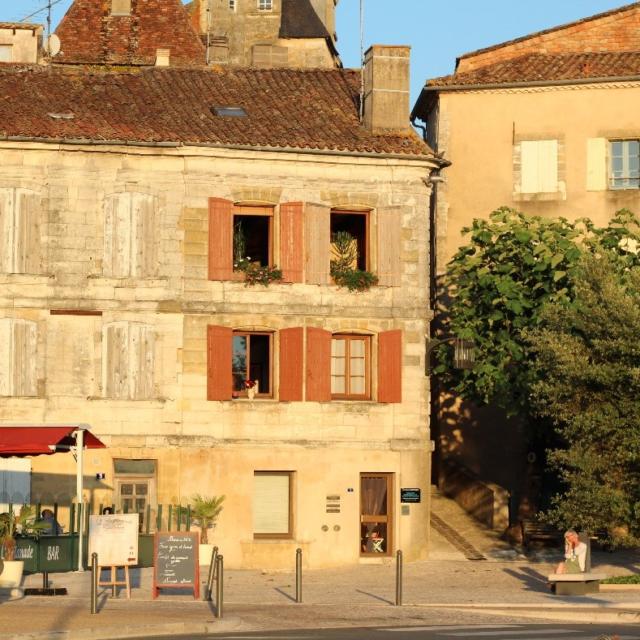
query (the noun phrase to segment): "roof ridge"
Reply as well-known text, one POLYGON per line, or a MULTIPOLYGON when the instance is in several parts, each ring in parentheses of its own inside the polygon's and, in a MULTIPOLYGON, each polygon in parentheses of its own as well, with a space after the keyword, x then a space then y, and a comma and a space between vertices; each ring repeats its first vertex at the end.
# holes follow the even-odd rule
POLYGON ((577 25, 604 18, 617 13, 621 13, 640 7, 640 0, 632 3, 613 9, 559 25, 524 35, 519 37, 486 47, 462 54, 456 58, 456 68, 461 60, 470 58, 492 51, 550 33, 572 27, 577 25))

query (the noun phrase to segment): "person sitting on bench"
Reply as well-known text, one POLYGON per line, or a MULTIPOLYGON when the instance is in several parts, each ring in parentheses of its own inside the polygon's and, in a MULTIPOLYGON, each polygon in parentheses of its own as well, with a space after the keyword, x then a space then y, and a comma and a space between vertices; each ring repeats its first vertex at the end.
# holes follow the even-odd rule
POLYGON ((570 529, 564 534, 565 546, 565 560, 559 563, 555 572, 557 574, 583 573, 585 571, 587 551, 587 545, 580 541, 577 531, 570 529))

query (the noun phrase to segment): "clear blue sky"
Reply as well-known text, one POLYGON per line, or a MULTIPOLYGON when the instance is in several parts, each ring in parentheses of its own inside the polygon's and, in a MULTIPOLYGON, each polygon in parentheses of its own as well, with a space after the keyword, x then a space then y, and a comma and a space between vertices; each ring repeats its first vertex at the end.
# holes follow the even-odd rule
MULTIPOLYGON (((365 9, 365 48, 371 44, 406 44, 412 46, 412 104, 415 100, 426 78, 447 74, 453 71, 455 59, 460 54, 628 4, 630 0, 547 0, 524 1, 517 0, 363 0, 365 9)), ((338 47, 346 67, 360 67, 359 0, 339 0, 337 21, 338 47)), ((46 5, 47 0, 0 0, 0 21, 17 21, 46 5)), ((53 29, 73 0, 59 0, 53 10, 53 29)), ((44 23, 47 12, 42 12, 30 20, 44 23)))

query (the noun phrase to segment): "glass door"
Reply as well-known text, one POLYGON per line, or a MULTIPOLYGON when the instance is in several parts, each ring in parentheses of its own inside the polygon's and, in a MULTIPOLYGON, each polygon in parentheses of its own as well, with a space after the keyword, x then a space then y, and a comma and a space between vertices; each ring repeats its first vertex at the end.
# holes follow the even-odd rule
POLYGON ((360 483, 360 552, 362 556, 391 555, 393 547, 392 543, 393 521, 393 509, 392 498, 393 474, 377 473, 379 474, 361 474, 360 483))

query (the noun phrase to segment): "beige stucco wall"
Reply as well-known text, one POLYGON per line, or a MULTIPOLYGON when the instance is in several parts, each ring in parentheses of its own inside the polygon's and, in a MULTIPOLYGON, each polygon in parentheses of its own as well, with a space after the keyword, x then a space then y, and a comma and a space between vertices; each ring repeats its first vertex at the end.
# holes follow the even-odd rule
MULTIPOLYGON (((28 318, 38 323, 38 398, 0 398, 0 422, 56 423, 87 422, 109 449, 87 453, 85 498, 96 506, 113 501, 113 458, 148 458, 158 460, 157 501, 165 504, 188 500, 194 493, 228 495, 215 539, 231 566, 288 567, 296 547, 303 546, 308 566, 330 566, 359 560, 359 474, 365 472, 394 473, 394 548, 402 548, 409 559, 427 555, 430 461, 427 382, 424 372, 424 338, 428 323, 428 191, 423 181, 429 171, 429 162, 330 155, 201 149, 162 149, 3 143, 0 186, 29 187, 42 195, 43 262, 41 275, 0 274, 0 317, 28 318), (374 287, 369 293, 353 294, 332 285, 281 284, 249 289, 239 282, 214 282, 207 279, 208 200, 212 197, 276 203, 299 201, 337 206, 400 207, 402 275, 400 287, 374 287), (206 324, 277 330, 289 326, 319 326, 329 330, 403 330, 403 401, 397 405, 371 402, 281 403, 273 400, 213 402, 206 401, 206 324), (159 268, 153 279, 103 277, 104 195, 128 190, 152 194, 158 200, 159 268), (117 319, 143 323, 156 328, 154 398, 146 400, 116 400, 102 398, 102 326, 117 319), (294 537, 288 542, 253 542, 251 527, 251 489, 254 470, 294 471, 294 537), (408 515, 400 515, 399 487, 422 487, 423 503, 410 506, 408 515), (343 507, 341 514, 325 514, 326 496, 341 494, 343 507), (50 315, 50 310, 77 309, 101 311, 103 316, 50 315), (95 480, 95 473, 105 473, 105 480, 95 480)), ((69 455, 34 458, 32 499, 67 501, 74 492, 74 461, 69 455)))
POLYGON ((595 138, 638 138, 640 134, 635 105, 640 97, 640 83, 608 83, 604 84, 469 91, 441 93, 438 123, 438 150, 454 164, 442 172, 447 183, 438 185, 438 271, 442 272, 443 267, 463 242, 460 232, 475 217, 487 217, 490 212, 500 206, 511 206, 528 213, 552 217, 561 215, 573 220, 586 215, 598 224, 605 224, 614 212, 624 207, 640 212, 640 190, 587 191, 587 140, 595 138), (566 199, 538 201, 513 200, 514 173, 512 148, 514 140, 547 138, 559 138, 564 145, 564 179, 566 186, 566 199))
POLYGON ((36 63, 38 60, 38 49, 41 43, 42 33, 43 30, 41 26, 35 26, 32 28, 0 28, 0 46, 11 46, 11 59, 6 62, 36 63))

